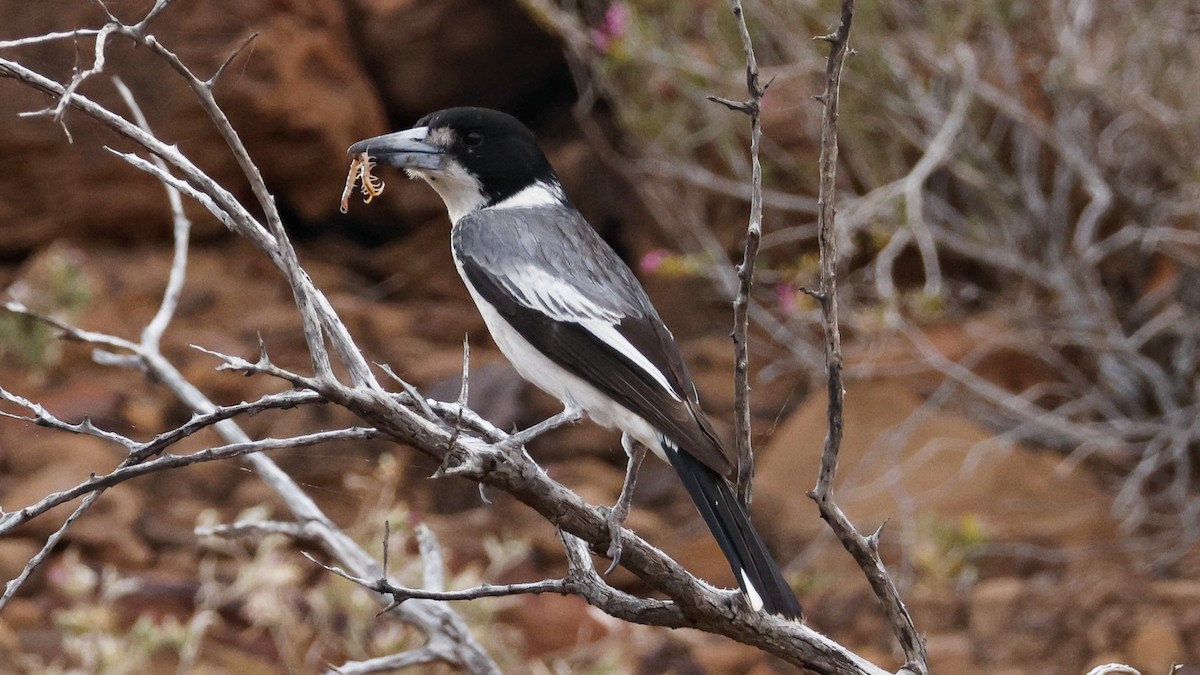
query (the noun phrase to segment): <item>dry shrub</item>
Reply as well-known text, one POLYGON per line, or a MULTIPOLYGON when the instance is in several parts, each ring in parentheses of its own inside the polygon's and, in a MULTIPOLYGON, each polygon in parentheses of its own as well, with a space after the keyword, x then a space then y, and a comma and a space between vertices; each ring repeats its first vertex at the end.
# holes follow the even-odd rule
MULTIPOLYGON (((1148 563, 1168 564, 1200 540, 1200 384, 1200 105, 1195 74, 1200 61, 1200 5, 1103 0, 938 2, 899 1, 858 6, 854 48, 843 83, 839 177, 844 316, 852 336, 896 335, 910 345, 913 363, 945 375, 940 395, 964 405, 1007 437, 1050 447, 1113 478, 1115 512, 1148 563), (934 324, 968 325, 982 315, 1003 328, 975 337, 951 359, 924 331, 934 324), (1023 376, 996 377, 1017 368, 1023 376)), ((648 206, 687 259, 709 261, 702 271, 732 298, 733 271, 749 187, 746 119, 703 100, 709 94, 736 96, 745 89, 736 67, 743 60, 728 3, 721 0, 600 3, 523 0, 532 14, 562 36, 574 58, 583 94, 581 111, 610 110, 625 134, 612 158, 634 178, 648 206)), ((764 104, 766 233, 752 319, 772 340, 759 348, 767 376, 799 371, 813 381, 823 377, 816 308, 798 290, 815 285, 816 102, 824 67, 823 52, 810 41, 833 15, 826 3, 764 0, 745 3, 765 80, 773 79, 764 104)))

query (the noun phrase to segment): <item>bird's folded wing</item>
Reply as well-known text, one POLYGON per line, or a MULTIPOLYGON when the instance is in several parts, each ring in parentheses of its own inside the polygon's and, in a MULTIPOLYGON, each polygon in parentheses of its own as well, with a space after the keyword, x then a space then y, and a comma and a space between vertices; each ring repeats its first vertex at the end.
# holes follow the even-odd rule
POLYGON ((482 214, 462 219, 455 231, 455 254, 468 281, 524 339, 559 366, 587 382, 645 420, 681 447, 724 476, 732 467, 704 414, 699 410, 695 389, 672 335, 663 324, 630 270, 577 214, 562 209, 563 219, 524 219, 511 223, 496 221, 519 214, 482 214), (499 241, 497 232, 516 233, 499 241))

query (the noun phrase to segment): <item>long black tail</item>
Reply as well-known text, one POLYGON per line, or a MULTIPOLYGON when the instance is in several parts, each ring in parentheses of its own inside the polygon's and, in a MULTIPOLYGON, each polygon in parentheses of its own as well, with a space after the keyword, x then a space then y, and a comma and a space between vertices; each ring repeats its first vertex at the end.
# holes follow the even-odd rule
POLYGON ((782 576, 761 538, 752 526, 748 515, 723 477, 687 452, 678 450, 665 443, 667 455, 728 561, 743 592, 754 606, 756 597, 765 611, 799 620, 803 618, 803 610, 797 598, 782 576))

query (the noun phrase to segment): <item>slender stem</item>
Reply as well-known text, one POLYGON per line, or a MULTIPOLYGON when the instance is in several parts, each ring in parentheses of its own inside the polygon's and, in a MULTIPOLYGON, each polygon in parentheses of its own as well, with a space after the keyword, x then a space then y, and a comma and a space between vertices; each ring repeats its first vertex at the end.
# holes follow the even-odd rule
POLYGON ((843 362, 836 290, 838 259, 834 206, 838 155, 837 130, 840 81, 844 61, 849 50, 848 41, 853 13, 854 0, 842 0, 840 24, 835 32, 820 38, 830 43, 825 90, 820 100, 824 103, 819 165, 820 176, 818 224, 818 240, 820 251, 820 289, 814 294, 820 303, 825 337, 829 428, 825 441, 816 487, 808 494, 817 504, 821 515, 862 570, 874 592, 882 604, 898 641, 906 656, 905 670, 916 675, 928 674, 924 642, 883 564, 878 551, 879 530, 869 536, 862 536, 834 501, 833 489, 844 424, 843 362))
POLYGON ((831 47, 827 63, 826 87, 821 99, 824 105, 819 162, 820 179, 818 202, 818 240, 820 256, 820 286, 816 296, 821 306, 826 358, 829 426, 815 492, 819 499, 832 500, 838 455, 843 434, 844 387, 842 378, 843 362, 838 310, 837 284, 838 251, 835 224, 836 169, 838 158, 837 130, 840 77, 845 58, 854 0, 844 0, 842 4, 842 20, 836 32, 822 38, 830 43, 831 47))
POLYGON ((732 10, 737 22, 746 60, 746 82, 749 98, 740 102, 710 96, 709 100, 720 103, 731 109, 745 113, 751 120, 751 154, 752 176, 751 207, 742 261, 737 268, 738 287, 734 302, 734 326, 732 334, 735 356, 735 412, 737 468, 736 485, 739 501, 748 507, 752 498, 752 482, 754 473, 749 388, 748 327, 749 323, 750 299, 756 261, 762 237, 763 188, 760 157, 761 125, 760 116, 761 102, 765 89, 760 83, 757 60, 740 0, 731 0, 732 10))

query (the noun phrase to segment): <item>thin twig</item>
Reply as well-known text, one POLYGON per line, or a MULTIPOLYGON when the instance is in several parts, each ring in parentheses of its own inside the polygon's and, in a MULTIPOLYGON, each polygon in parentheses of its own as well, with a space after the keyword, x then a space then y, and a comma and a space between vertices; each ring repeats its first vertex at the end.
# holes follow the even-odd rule
POLYGON ((170 469, 175 469, 196 464, 229 459, 255 453, 284 449, 306 447, 336 441, 376 439, 383 435, 378 430, 367 427, 354 427, 345 429, 317 432, 289 438, 276 439, 272 438, 232 443, 182 455, 166 455, 137 464, 123 465, 106 474, 95 476, 71 488, 48 495, 33 505, 5 514, 4 525, 6 529, 34 518, 57 506, 71 501, 87 494, 119 484, 134 478, 170 469))
POLYGON ((82 515, 91 508, 100 496, 101 491, 96 491, 86 496, 61 526, 52 533, 40 550, 24 565, 20 574, 15 578, 6 583, 4 591, 0 598, 0 612, 4 609, 29 577, 45 560, 58 544, 72 524, 82 515))
POLYGON ((226 539, 253 538, 259 539, 267 535, 276 534, 282 534, 296 541, 303 541, 317 538, 305 523, 295 522, 269 521, 239 521, 228 524, 221 524, 194 528, 193 533, 198 537, 218 537, 226 539))
POLYGON ((762 236, 763 191, 760 146, 762 133, 760 117, 762 98, 766 88, 760 85, 758 64, 740 0, 732 0, 731 4, 738 26, 746 61, 746 84, 749 97, 746 101, 735 102, 713 96, 707 98, 750 116, 751 126, 751 206, 742 262, 737 267, 738 289, 733 303, 734 313, 734 325, 732 335, 735 357, 735 416, 737 465, 736 486, 739 502, 748 507, 752 499, 752 484, 754 473, 750 402, 748 334, 750 295, 752 290, 755 265, 762 236))
POLYGON ((90 436, 124 446, 127 450, 132 451, 141 445, 137 442, 123 435, 96 427, 88 417, 77 423, 70 423, 60 419, 49 412, 41 405, 0 387, 0 401, 6 401, 29 410, 29 415, 23 415, 0 411, 0 416, 32 423, 40 426, 70 433, 90 436))
POLYGON ((471 600, 487 597, 499 597, 515 595, 536 594, 549 592, 565 594, 565 579, 555 579, 509 584, 482 584, 473 588, 456 591, 448 591, 417 589, 394 584, 385 578, 369 579, 354 575, 337 566, 326 565, 305 552, 305 557, 327 571, 363 587, 378 593, 392 596, 393 602, 379 612, 385 613, 412 599, 421 599, 443 601, 471 600))
POLYGON ((204 85, 211 90, 229 65, 259 37, 259 33, 256 32, 251 35, 232 53, 227 58, 208 80, 204 81, 204 85))
POLYGON ((76 30, 50 33, 12 40, 0 41, 0 49, 10 49, 12 48, 65 40, 76 40, 81 37, 96 37, 101 31, 97 29, 78 29, 76 30))
POLYGON ((437 537, 429 527, 423 523, 416 526, 414 532, 418 545, 419 555, 423 565, 423 584, 426 589, 439 591, 444 590, 446 586, 444 558, 437 537))
POLYGON ((399 376, 388 364, 380 363, 375 363, 379 368, 394 381, 400 385, 412 400, 412 404, 428 419, 433 420, 439 419, 437 415, 433 410, 428 400, 420 394, 416 387, 399 376))
MULTIPOLYGON (((186 277, 187 261, 191 227, 191 222, 184 212, 180 191, 170 184, 164 182, 173 219, 174 252, 168 282, 157 313, 144 329, 141 338, 142 347, 157 350, 163 334, 175 313, 186 277)), ((138 127, 148 134, 153 135, 147 119, 130 90, 118 76, 112 79, 123 100, 129 108, 138 127)), ((164 174, 169 172, 166 162, 160 157, 154 155, 151 160, 164 174)))
POLYGON ((422 647, 380 657, 358 661, 351 661, 343 663, 326 671, 327 675, 368 675, 372 673, 393 673, 409 667, 434 663, 447 660, 442 651, 429 645, 422 647))
POLYGON ((842 375, 843 364, 836 286, 838 259, 835 229, 835 195, 838 154, 837 136, 838 108, 841 72, 849 47, 848 41, 853 13, 854 0, 842 0, 840 24, 834 32, 820 38, 831 44, 827 64, 825 90, 821 97, 824 108, 819 165, 820 176, 818 228, 820 251, 820 289, 814 294, 821 306, 825 337, 829 426, 816 485, 808 494, 816 503, 821 515, 863 571, 870 585, 882 604, 906 658, 905 669, 916 675, 928 674, 924 643, 879 556, 878 543, 881 529, 866 537, 860 534, 834 501, 833 488, 843 431, 844 391, 842 375))

